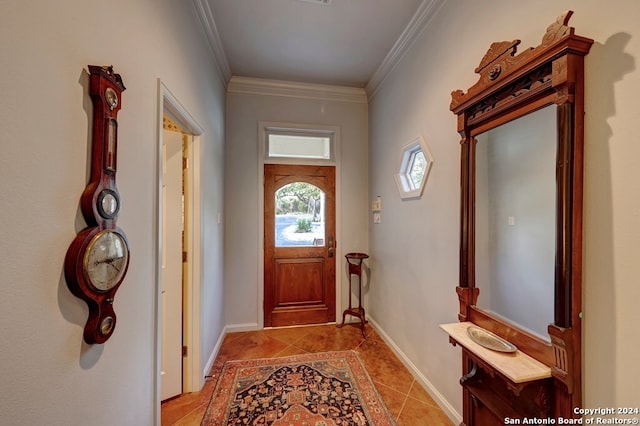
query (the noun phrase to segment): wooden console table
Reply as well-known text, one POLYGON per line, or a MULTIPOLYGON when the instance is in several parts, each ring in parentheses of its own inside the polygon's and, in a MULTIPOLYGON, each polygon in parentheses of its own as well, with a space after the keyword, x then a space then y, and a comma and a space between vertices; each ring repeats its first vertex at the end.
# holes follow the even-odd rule
POLYGON ((473 324, 468 322, 439 325, 449 336, 450 342, 455 346, 461 346, 463 353, 463 375, 460 380, 463 390, 464 425, 504 425, 507 418, 512 419, 521 419, 525 417, 545 419, 552 414, 551 400, 552 384, 551 368, 518 350, 513 353, 497 352, 486 348, 474 342, 467 334, 467 328, 473 324))

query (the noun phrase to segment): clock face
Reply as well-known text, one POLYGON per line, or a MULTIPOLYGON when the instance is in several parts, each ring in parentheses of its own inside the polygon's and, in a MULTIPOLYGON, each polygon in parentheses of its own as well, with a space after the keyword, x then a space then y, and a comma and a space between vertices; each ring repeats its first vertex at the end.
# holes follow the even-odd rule
POLYGON ((90 242, 84 257, 84 271, 89 282, 97 291, 104 292, 108 291, 120 283, 127 269, 129 252, 126 241, 122 235, 112 230, 107 229, 96 234, 90 242))
POLYGON ((106 219, 111 219, 115 217, 119 209, 119 199, 117 194, 115 191, 108 189, 104 189, 98 197, 97 204, 98 211, 101 216, 106 219))
POLYGON ((101 321, 100 326, 100 333, 104 336, 105 336, 109 335, 112 331, 114 327, 115 323, 115 319, 111 316, 107 316, 101 321))
POLYGON ((112 111, 117 105, 118 103, 118 97, 115 91, 111 88, 107 88, 105 92, 105 97, 106 101, 112 111))

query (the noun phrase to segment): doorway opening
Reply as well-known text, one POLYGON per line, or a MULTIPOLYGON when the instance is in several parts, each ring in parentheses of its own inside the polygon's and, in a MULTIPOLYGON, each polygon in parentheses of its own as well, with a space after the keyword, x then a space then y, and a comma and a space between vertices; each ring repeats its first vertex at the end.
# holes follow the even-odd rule
POLYGON ((158 118, 156 225, 156 310, 156 367, 155 394, 157 423, 160 423, 160 401, 180 393, 200 390, 203 380, 200 373, 200 327, 201 249, 201 219, 200 140, 203 130, 160 80, 158 80, 159 105, 158 118))
POLYGON ((187 155, 189 136, 167 115, 163 116, 162 216, 162 263, 160 284, 161 304, 162 309, 161 324, 161 400, 165 400, 183 393, 183 367, 184 348, 189 350, 183 343, 185 322, 184 317, 188 312, 189 307, 184 304, 189 285, 187 270, 188 262, 188 248, 186 242, 189 232, 185 218, 189 213, 185 201, 189 201, 185 189, 188 183, 187 164, 187 155))

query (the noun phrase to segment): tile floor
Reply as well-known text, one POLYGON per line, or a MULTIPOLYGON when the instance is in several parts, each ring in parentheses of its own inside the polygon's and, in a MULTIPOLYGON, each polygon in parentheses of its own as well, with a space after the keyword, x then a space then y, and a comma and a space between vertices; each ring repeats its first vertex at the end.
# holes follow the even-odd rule
POLYGON ((332 324, 318 326, 272 329, 228 334, 225 338, 212 368, 211 374, 201 391, 182 395, 164 402, 161 407, 162 426, 199 425, 213 393, 218 375, 225 361, 245 359, 266 358, 327 351, 354 350, 359 354, 387 407, 399 426, 417 426, 421 425, 436 426, 453 424, 428 394, 414 378, 392 351, 373 329, 367 324, 367 339, 364 339, 358 326, 350 325, 340 328, 332 324))

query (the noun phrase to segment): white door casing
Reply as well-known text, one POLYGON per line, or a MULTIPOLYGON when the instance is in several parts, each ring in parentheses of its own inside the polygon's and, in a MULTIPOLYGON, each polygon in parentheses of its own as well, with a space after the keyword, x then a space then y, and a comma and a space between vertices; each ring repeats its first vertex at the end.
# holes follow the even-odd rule
POLYGON ((200 177, 200 158, 203 129, 171 92, 162 81, 158 79, 158 90, 156 166, 157 171, 155 236, 156 256, 156 282, 154 302, 155 318, 155 347, 154 368, 156 372, 153 396, 155 408, 154 424, 160 425, 162 349, 162 295, 163 229, 163 157, 163 118, 166 114, 181 128, 184 134, 188 135, 185 148, 188 164, 185 186, 185 224, 186 232, 184 245, 188 254, 188 262, 184 264, 183 309, 183 345, 188 346, 187 355, 182 358, 183 371, 182 384, 183 393, 200 390, 204 382, 204 374, 200 360, 200 331, 202 267, 202 187, 200 177))

